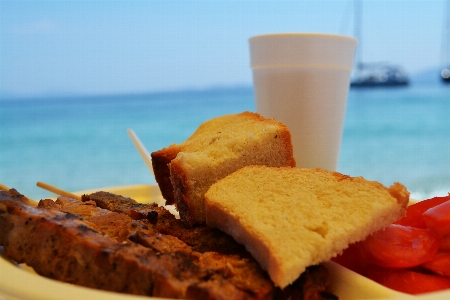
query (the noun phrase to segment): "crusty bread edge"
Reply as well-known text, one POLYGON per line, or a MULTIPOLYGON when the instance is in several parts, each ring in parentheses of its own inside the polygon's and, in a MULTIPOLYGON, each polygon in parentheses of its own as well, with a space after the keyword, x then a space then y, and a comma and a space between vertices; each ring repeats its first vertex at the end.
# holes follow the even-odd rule
POLYGON ((180 145, 173 144, 168 147, 162 149, 151 153, 153 173, 154 173, 155 179, 160 189, 162 195, 165 200, 166 198, 166 205, 170 205, 175 204, 175 200, 174 195, 173 188, 170 177, 170 170, 168 165, 177 155, 181 149, 180 145))
POLYGON ((190 201, 188 196, 189 184, 185 170, 181 164, 177 160, 173 160, 169 165, 170 173, 170 178, 173 190, 174 197, 176 206, 179 213, 180 217, 184 224, 188 227, 193 227, 197 223, 199 223, 199 219, 203 224, 205 220, 201 217, 204 215, 204 210, 197 207, 193 201, 190 201))
POLYGON ((286 125, 280 122, 274 121, 284 130, 281 130, 280 129, 281 133, 279 137, 282 141, 284 145, 284 149, 287 151, 282 155, 290 158, 287 162, 286 166, 289 167, 296 167, 296 162, 293 153, 293 148, 292 139, 290 131, 286 125))

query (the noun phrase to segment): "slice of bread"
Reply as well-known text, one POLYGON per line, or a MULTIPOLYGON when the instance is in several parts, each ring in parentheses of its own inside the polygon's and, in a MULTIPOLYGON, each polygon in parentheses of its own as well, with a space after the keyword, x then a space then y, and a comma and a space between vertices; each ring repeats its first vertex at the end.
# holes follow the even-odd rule
POLYGON ((166 148, 152 153, 152 163, 156 179, 167 204, 175 203, 179 211, 181 219, 189 226, 205 222, 204 205, 204 195, 210 186, 218 180, 247 165, 264 165, 276 167, 285 166, 295 166, 290 132, 285 125, 272 119, 265 118, 255 113, 247 112, 236 114, 231 114, 211 119, 200 125, 198 129, 184 142, 180 144, 174 144, 166 148))
POLYGON ((218 228, 232 236, 238 242, 245 245, 247 249, 268 273, 275 284, 283 288, 299 277, 306 267, 326 261, 342 252, 351 243, 362 240, 372 233, 387 226, 404 215, 409 199, 409 193, 403 185, 395 183, 388 189, 378 182, 368 181, 361 177, 351 177, 335 172, 330 172, 319 169, 281 168, 271 168, 259 166, 249 166, 243 168, 212 185, 205 195, 206 225, 218 228))

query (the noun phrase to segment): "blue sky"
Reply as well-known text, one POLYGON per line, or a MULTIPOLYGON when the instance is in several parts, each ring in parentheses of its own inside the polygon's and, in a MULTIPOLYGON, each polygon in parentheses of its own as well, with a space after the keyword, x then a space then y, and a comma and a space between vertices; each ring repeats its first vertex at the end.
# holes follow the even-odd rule
MULTIPOLYGON (((48 95, 138 93, 192 88, 197 89, 221 86, 250 85, 252 81, 249 59, 248 38, 254 35, 281 32, 315 32, 353 35, 353 0, 315 1, 190 1, 42 1, 0 0, 0 91, 3 96, 31 97, 48 95)), ((440 65, 443 57, 441 47, 443 35, 444 11, 444 0, 363 0, 362 46, 362 58, 369 62, 385 61, 401 65, 411 74, 440 65)))

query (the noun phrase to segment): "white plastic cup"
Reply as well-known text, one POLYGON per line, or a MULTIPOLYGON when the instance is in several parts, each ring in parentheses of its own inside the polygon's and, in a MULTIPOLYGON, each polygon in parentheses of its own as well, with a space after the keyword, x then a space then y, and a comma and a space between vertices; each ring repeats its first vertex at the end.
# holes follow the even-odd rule
POLYGON ((351 37, 329 34, 294 33, 290 34, 273 34, 254 36, 249 39, 251 64, 253 76, 256 111, 266 117, 273 118, 284 123, 291 131, 295 159, 298 167, 311 168, 320 168, 332 171, 337 170, 338 161, 343 129, 351 73, 353 66, 357 40, 351 37))

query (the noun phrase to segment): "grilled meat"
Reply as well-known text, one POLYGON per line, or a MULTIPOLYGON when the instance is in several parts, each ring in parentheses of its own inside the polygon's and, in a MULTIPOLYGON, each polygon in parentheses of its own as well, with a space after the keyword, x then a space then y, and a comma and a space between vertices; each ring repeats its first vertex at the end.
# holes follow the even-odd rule
MULTIPOLYGON (((191 294, 198 294, 199 290, 205 291, 210 299, 221 299, 228 294, 237 299, 254 298, 264 298, 274 290, 261 271, 249 266, 237 258, 224 260, 201 256, 191 251, 167 251, 163 253, 133 242, 119 242, 112 237, 100 233, 103 222, 98 226, 73 213, 65 213, 48 207, 34 208, 16 200, 23 198, 13 193, 11 198, 2 199, 0 206, 0 242, 4 247, 4 254, 20 263, 25 262, 42 275, 48 277, 85 286, 126 293, 177 298, 191 298, 191 294), (252 287, 250 292, 233 284, 229 277, 235 277, 231 270, 237 269, 242 268, 248 269, 243 273, 249 278, 237 278, 236 282, 240 281, 252 287), (207 262, 211 259, 214 263, 207 262)), ((97 220, 109 215, 108 211, 103 212, 97 210, 95 214, 90 214, 97 220)), ((128 224, 121 221, 120 224, 128 224)))
POLYGON ((245 249, 245 247, 235 242, 233 238, 219 230, 205 225, 200 225, 193 228, 186 228, 180 219, 176 219, 175 216, 163 207, 158 207, 156 203, 146 204, 139 203, 132 199, 116 195, 106 192, 101 191, 88 195, 82 195, 82 202, 94 201, 99 207, 115 212, 125 214, 136 220, 138 219, 145 220, 149 214, 153 215, 152 219, 157 221, 152 223, 154 230, 162 234, 173 236, 178 238, 191 247, 195 251, 203 253, 209 251, 219 252, 223 254, 236 254, 241 256, 250 257, 250 255, 245 249))
MULTIPOLYGON (((42 200, 38 208, 29 206, 26 199, 13 189, 8 192, 0 192, 0 245, 4 245, 4 253, 12 259, 20 263, 25 262, 43 276, 89 287, 119 292, 163 297, 207 299, 246 299, 295 298, 302 299, 309 293, 317 297, 308 299, 332 299, 329 292, 329 281, 326 269, 320 266, 311 268, 291 286, 282 291, 274 287, 267 275, 250 256, 237 254, 243 249, 239 247, 229 247, 232 249, 241 249, 234 254, 207 251, 199 252, 182 240, 185 234, 171 235, 159 232, 160 228, 175 228, 174 232, 186 230, 178 228, 178 220, 170 217, 168 212, 162 208, 150 205, 138 205, 133 208, 120 210, 109 201, 109 209, 119 211, 111 211, 98 207, 98 202, 84 196, 84 202, 61 197, 55 202, 48 200, 42 200), (158 214, 157 222, 146 217, 141 219, 129 216, 132 210, 139 213, 154 211, 158 214)), ((193 239, 191 235, 187 240, 193 239)))

